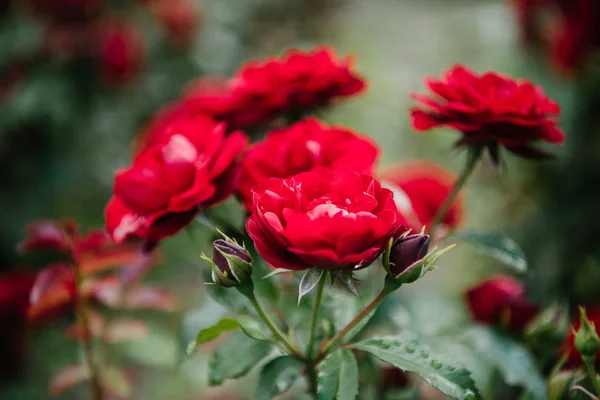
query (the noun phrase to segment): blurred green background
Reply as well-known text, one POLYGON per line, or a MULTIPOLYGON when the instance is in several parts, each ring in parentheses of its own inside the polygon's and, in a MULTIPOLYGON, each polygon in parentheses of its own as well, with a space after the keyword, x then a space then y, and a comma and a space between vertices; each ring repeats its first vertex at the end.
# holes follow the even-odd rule
MULTIPOLYGON (((493 70, 538 82, 563 107, 562 124, 568 138, 556 161, 538 164, 506 156, 504 169, 498 173, 485 163, 481 165, 467 190, 467 226, 505 232, 523 246, 532 266, 525 280, 538 301, 546 302, 558 298, 589 304, 600 298, 596 231, 599 226, 600 141, 597 90, 600 75, 593 72, 569 79, 553 74, 544 56, 521 48, 515 13, 508 2, 497 0, 206 0, 196 2, 197 26, 193 39, 184 46, 173 43, 147 8, 132 1, 107 1, 111 14, 127 21, 140 31, 145 51, 138 74, 124 85, 112 86, 98 77, 93 56, 63 57, 46 49, 48 23, 19 4, 0 15, 0 83, 7 86, 0 96, 0 266, 7 270, 18 265, 40 266, 35 258, 16 254, 15 246, 24 236, 26 223, 34 219, 74 217, 86 228, 103 227, 103 208, 111 194, 114 170, 129 163, 132 139, 155 111, 175 98, 189 80, 204 75, 231 75, 245 60, 279 54, 291 47, 310 48, 318 44, 330 44, 342 54, 355 53, 358 70, 370 81, 367 93, 320 114, 326 121, 347 125, 376 139, 382 149, 381 166, 400 160, 429 159, 458 172, 465 155, 451 148, 455 136, 450 131, 419 135, 411 131, 409 120, 410 92, 422 90, 425 75, 437 75, 457 62, 479 71, 493 70)), ((147 342, 117 350, 124 360, 154 367, 136 375, 138 399, 205 399, 205 355, 184 361, 181 345, 219 317, 223 310, 204 295, 201 278, 203 266, 197 256, 207 243, 206 233, 195 227, 160 245, 163 259, 150 278, 172 289, 183 303, 183 312, 171 316, 146 315, 156 326, 147 342)), ((434 333, 442 327, 468 318, 460 296, 464 289, 502 269, 497 264, 460 246, 441 269, 410 287, 402 295, 408 311, 423 332, 434 333)), ((0 388, 1 399, 45 399, 48 379, 61 366, 82 357, 75 344, 63 338, 65 323, 35 331, 25 376, 0 388)), ((66 393, 63 398, 87 398, 84 388, 66 393)), ((243 385, 234 382, 230 391, 245 399, 243 385)), ((480 383, 485 381, 485 368, 475 374, 480 383)), ((236 205, 226 204, 216 212, 227 212, 236 205)))

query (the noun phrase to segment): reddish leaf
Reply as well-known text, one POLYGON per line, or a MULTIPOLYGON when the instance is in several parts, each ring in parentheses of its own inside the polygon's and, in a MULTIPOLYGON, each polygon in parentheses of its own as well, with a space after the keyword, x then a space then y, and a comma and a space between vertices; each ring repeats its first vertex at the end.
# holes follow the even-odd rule
MULTIPOLYGON (((97 312, 89 312, 88 315, 88 321, 90 332, 91 337, 101 337, 103 330, 105 321, 101 314, 97 312)), ((85 331, 82 325, 80 319, 72 325, 66 329, 65 333, 68 338, 74 340, 83 340, 85 337, 85 331)))
POLYGON ((140 320, 128 319, 121 319, 119 320, 112 321, 106 330, 103 339, 108 343, 115 343, 124 341, 144 339, 148 333, 148 327, 145 322, 140 320))
POLYGON ((65 367, 54 376, 49 385, 49 391, 51 395, 56 396, 73 387, 74 386, 84 382, 89 379, 89 373, 86 366, 77 364, 78 365, 70 365, 65 367))
POLYGON ((117 248, 104 251, 98 251, 91 253, 81 255, 79 259, 78 259, 82 275, 86 276, 112 269, 125 267, 142 262, 142 256, 138 249, 124 248, 117 248))
POLYGON ((71 268, 65 264, 60 263, 58 264, 52 264, 46 267, 38 274, 30 295, 30 305, 27 313, 29 321, 37 321, 53 315, 72 303, 75 297, 76 290, 75 277, 71 268))
POLYGON ((174 296, 165 289, 153 286, 141 286, 133 289, 127 293, 123 302, 123 307, 131 309, 147 309, 168 312, 175 311, 178 307, 178 303, 174 296))
POLYGON ((107 277, 96 279, 91 278, 86 280, 83 285, 82 291, 86 297, 92 297, 100 303, 111 307, 116 308, 120 301, 121 297, 122 284, 117 279, 115 276, 107 276, 107 277))
POLYGON ((103 389, 107 391, 109 394, 118 398, 126 398, 130 396, 132 391, 132 385, 130 377, 126 373, 125 371, 117 367, 108 367, 103 370, 101 377, 101 382, 103 389))
POLYGON ((50 220, 41 220, 30 223, 27 227, 27 235, 25 240, 19 244, 19 251, 26 252, 38 250, 52 250, 60 252, 67 252, 70 246, 70 240, 64 229, 60 224, 50 220))

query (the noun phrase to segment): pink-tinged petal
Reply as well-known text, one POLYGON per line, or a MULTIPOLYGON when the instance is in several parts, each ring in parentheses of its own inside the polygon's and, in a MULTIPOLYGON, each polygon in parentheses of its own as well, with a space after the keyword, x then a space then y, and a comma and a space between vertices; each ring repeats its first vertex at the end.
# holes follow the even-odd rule
POLYGON ((106 227, 113 240, 118 244, 123 243, 128 237, 133 236, 143 237, 146 231, 145 225, 146 221, 145 217, 139 215, 133 212, 117 197, 112 197, 109 202, 105 210, 106 227))

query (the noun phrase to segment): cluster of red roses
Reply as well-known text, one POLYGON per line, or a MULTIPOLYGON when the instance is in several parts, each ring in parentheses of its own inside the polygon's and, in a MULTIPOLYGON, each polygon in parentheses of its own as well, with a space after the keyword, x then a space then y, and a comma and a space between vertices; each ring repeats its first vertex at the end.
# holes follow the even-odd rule
POLYGON ((559 67, 564 71, 568 72, 579 69, 584 66, 592 54, 600 45, 600 4, 595 0, 515 0, 517 16, 521 25, 523 40, 529 43, 548 45, 552 57, 559 67), (544 14, 550 14, 552 18, 544 18, 544 14), (542 22, 552 20, 550 24, 542 22))
MULTIPOLYGON (((144 56, 144 45, 142 35, 131 21, 111 15, 107 0, 27 0, 22 3, 23 8, 37 17, 44 24, 44 48, 50 55, 68 59, 83 55, 94 58, 99 72, 105 81, 114 84, 128 83, 139 72, 144 56)), ((139 0, 138 2, 150 11, 164 28, 167 35, 177 44, 187 43, 191 40, 198 22, 198 12, 192 0, 139 0)), ((21 6, 17 1, 7 0, 0 11, 0 18, 12 8, 16 9, 21 6)))
MULTIPOLYGON (((352 70, 350 59, 340 59, 330 48, 318 48, 308 52, 293 49, 283 57, 248 63, 229 80, 208 78, 196 83, 177 102, 158 114, 143 133, 131 166, 117 172, 113 196, 106 209, 107 228, 118 244, 130 237, 140 237, 151 246, 189 224, 200 209, 214 205, 235 193, 251 215, 245 226, 259 253, 274 267, 299 270, 315 267, 329 269, 349 269, 368 265, 379 255, 390 238, 402 232, 401 227, 417 230, 430 224, 454 183, 454 176, 439 167, 425 163, 412 163, 377 172, 376 163, 380 150, 372 141, 343 127, 330 126, 314 118, 296 119, 318 107, 360 92, 366 87, 364 80, 352 70), (260 141, 246 147, 247 137, 240 129, 277 122, 276 117, 285 117, 260 141), (375 173, 379 175, 387 188, 374 178, 375 173)), ((426 108, 412 110, 413 125, 418 130, 427 130, 445 124, 462 132, 460 144, 479 149, 488 148, 494 160, 498 159, 499 145, 523 156, 546 156, 545 152, 531 146, 535 142, 563 143, 565 135, 555 126, 559 106, 544 96, 541 88, 492 73, 480 76, 462 66, 455 66, 442 80, 428 79, 427 84, 433 93, 430 97, 414 95, 426 108)), ((462 208, 459 196, 442 222, 449 230, 461 223, 462 208)))

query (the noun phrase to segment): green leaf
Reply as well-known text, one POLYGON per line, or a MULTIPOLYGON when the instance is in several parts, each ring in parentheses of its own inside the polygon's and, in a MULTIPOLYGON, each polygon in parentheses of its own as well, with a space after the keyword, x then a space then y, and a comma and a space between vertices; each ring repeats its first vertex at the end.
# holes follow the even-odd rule
POLYGON ((358 393, 358 365, 351 351, 347 349, 340 349, 326 357, 319 367, 318 381, 318 390, 319 400, 348 400, 355 399, 358 393))
POLYGON ((289 356, 285 355, 274 359, 265 365, 260 374, 258 380, 256 392, 256 400, 269 400, 286 391, 291 387, 300 375, 304 365, 289 356))
POLYGON ((383 361, 391 364, 405 371, 415 372, 441 392, 454 399, 479 399, 480 396, 469 371, 463 368, 444 361, 439 355, 432 354, 430 348, 422 343, 415 335, 404 331, 400 335, 374 338, 356 343, 352 347, 369 353, 383 361))
POLYGON ((340 283, 351 293, 356 297, 360 297, 360 295, 354 284, 354 277, 352 271, 335 271, 332 273, 336 281, 337 280, 340 283))
POLYGON ((213 340, 219 337, 223 333, 242 329, 241 328, 240 325, 235 319, 230 318, 226 318, 221 320, 216 324, 208 328, 200 330, 197 336, 196 340, 196 344, 200 344, 208 342, 213 340))
POLYGON ((256 341, 240 333, 233 332, 224 343, 219 346, 211 359, 209 363, 209 385, 219 385, 227 379, 234 379, 243 376, 247 373, 272 351, 273 347, 271 343, 266 341, 256 341))
POLYGON ((241 315, 234 318, 241 329, 247 336, 256 340, 271 340, 271 335, 266 329, 263 323, 250 316, 241 315))
MULTIPOLYGON (((237 313, 248 313, 251 309, 248 300, 236 290, 235 290, 217 285, 205 285, 206 288, 212 298, 224 307, 237 313)), ((206 282, 212 282, 209 274, 205 279, 206 282)))
POLYGON ((261 278, 262 279, 268 279, 276 275, 278 275, 284 273, 291 273, 295 271, 291 270, 278 268, 266 275, 261 278))
POLYGON ((501 234, 497 233, 471 232, 459 232, 452 234, 456 238, 472 245, 482 253, 492 257, 520 272, 525 272, 527 269, 527 262, 524 253, 515 241, 501 234))
POLYGON ((316 287, 323 275, 325 271, 321 269, 313 268, 305 273, 301 280, 299 287, 299 291, 298 304, 299 304, 302 298, 316 287))
POLYGON ((512 339, 485 327, 473 327, 464 335, 464 341, 479 354, 487 359, 501 372, 504 379, 507 384, 515 386, 521 386, 527 389, 532 399, 544 400, 548 398, 546 384, 536 367, 534 358, 526 348, 512 339))

